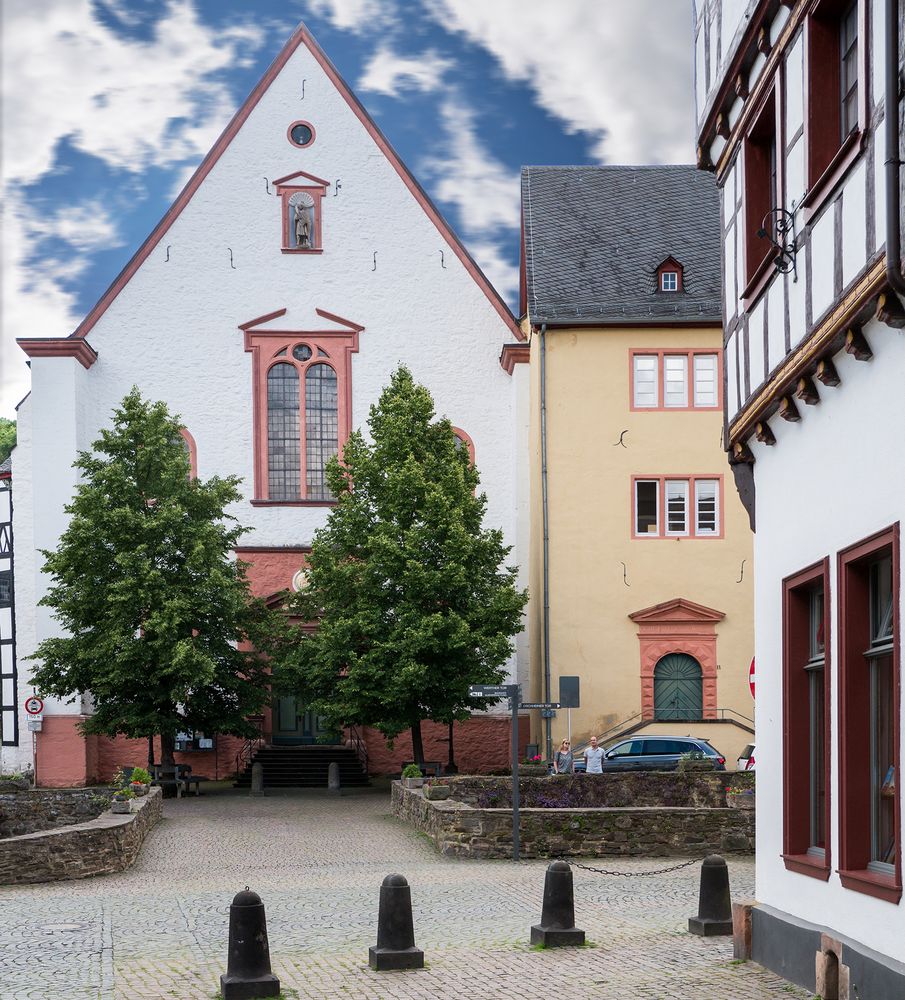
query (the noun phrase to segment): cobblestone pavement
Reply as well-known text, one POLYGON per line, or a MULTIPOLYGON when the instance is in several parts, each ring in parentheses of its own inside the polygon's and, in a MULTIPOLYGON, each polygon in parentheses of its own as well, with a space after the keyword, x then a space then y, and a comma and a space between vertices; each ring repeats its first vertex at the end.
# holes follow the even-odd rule
MULTIPOLYGON (((225 968, 229 903, 234 893, 249 884, 265 901, 274 970, 281 979, 285 997, 384 1000, 528 1000, 618 1000, 754 1000, 811 996, 750 963, 733 964, 729 938, 703 939, 686 934, 687 917, 696 911, 698 865, 665 876, 626 879, 575 872, 577 924, 587 931, 590 948, 533 951, 527 943, 530 925, 539 920, 545 862, 479 862, 440 858, 428 841, 390 816, 387 792, 353 794, 337 799, 312 791, 251 798, 246 794, 213 794, 165 803, 165 817, 148 838, 135 867, 121 875, 0 890, 0 996, 5 1000, 213 1000, 225 968), (377 974, 367 968, 367 948, 375 942, 378 893, 382 877, 395 870, 407 876, 412 887, 416 941, 425 951, 426 970, 377 974)), ((753 894, 753 861, 729 862, 734 898, 753 894)), ((615 860, 605 867, 629 871, 664 867, 670 861, 615 860)))

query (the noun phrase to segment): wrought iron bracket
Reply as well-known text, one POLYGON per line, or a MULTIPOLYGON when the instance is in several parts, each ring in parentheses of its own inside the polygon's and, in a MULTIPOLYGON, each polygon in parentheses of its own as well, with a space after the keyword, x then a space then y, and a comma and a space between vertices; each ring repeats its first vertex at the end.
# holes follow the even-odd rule
POLYGON ((797 253, 794 210, 791 212, 783 208, 774 208, 764 216, 761 227, 757 233, 758 238, 767 238, 775 251, 774 265, 778 273, 793 273, 793 281, 797 281, 797 253))

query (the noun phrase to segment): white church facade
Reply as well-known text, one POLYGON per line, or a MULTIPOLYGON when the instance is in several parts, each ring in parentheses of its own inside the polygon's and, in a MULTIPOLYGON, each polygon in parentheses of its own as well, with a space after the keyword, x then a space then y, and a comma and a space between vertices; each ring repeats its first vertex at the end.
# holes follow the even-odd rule
POLYGON ((905 515, 902 429, 905 425, 905 349, 902 258, 902 6, 899 0, 705 0, 697 5, 696 48, 698 164, 715 173, 721 191, 724 274, 725 438, 738 488, 754 524, 757 771, 757 905, 737 912, 737 951, 827 999, 905 996, 905 905, 902 898, 902 735, 900 526, 905 515))
MULTIPOLYGON (((438 414, 447 416, 474 455, 488 499, 486 525, 500 528, 527 580, 527 425, 527 366, 511 364, 511 349, 524 338, 514 317, 310 34, 300 25, 161 221, 80 326, 68 338, 20 340, 31 364, 32 390, 18 409, 18 446, 14 454, 18 681, 13 703, 20 705, 17 738, 3 741, 0 771, 35 765, 41 785, 70 785, 107 777, 118 764, 144 762, 147 746, 79 735, 76 727, 91 703, 46 700, 41 731, 31 738, 21 706, 29 693, 27 656, 57 628, 50 610, 36 606, 48 587, 38 550, 53 548, 66 524, 64 509, 77 483, 72 465, 79 450, 89 448, 133 384, 180 415, 198 476, 238 474, 246 496, 230 513, 250 528, 236 554, 250 564, 251 587, 264 598, 290 587, 331 507, 322 469, 353 429, 365 426, 370 408, 401 362, 432 392, 438 414)), ((499 747, 502 766, 508 752, 508 716, 488 715, 461 725, 462 746, 499 747)), ((195 771, 223 777, 234 768, 236 748, 227 738, 211 748, 206 739, 191 760, 195 771)), ((285 705, 263 723, 271 737, 281 726, 287 739, 313 737, 311 714, 285 705)), ((509 665, 510 680, 528 680, 524 635, 509 665)), ((374 767, 392 769, 394 759, 379 738, 369 747, 374 767)), ((427 757, 441 754, 426 731, 427 757)), ((407 755, 400 737, 395 757, 407 755)))

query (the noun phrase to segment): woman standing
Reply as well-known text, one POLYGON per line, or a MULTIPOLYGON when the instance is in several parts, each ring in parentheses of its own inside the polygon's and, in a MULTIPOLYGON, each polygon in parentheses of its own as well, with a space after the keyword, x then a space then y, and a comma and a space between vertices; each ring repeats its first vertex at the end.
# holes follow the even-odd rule
POLYGON ((554 753, 554 773, 559 774, 574 774, 574 760, 570 742, 564 739, 561 744, 559 749, 554 753))

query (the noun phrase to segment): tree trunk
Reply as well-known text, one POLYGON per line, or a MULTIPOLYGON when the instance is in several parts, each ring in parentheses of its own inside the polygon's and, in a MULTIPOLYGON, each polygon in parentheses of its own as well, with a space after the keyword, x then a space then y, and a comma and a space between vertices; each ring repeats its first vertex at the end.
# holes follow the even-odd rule
POLYGON ((424 761, 424 753, 420 719, 411 726, 412 745, 413 759, 416 764, 423 769, 424 761))
POLYGON ((449 725, 449 733, 448 742, 449 746, 448 757, 448 763, 446 769, 446 774, 458 774, 458 769, 454 757, 454 748, 453 744, 454 736, 454 723, 450 722, 449 725))
POLYGON ((161 746, 161 759, 160 763, 165 766, 173 767, 175 763, 174 759, 175 745, 175 738, 169 734, 161 734, 160 738, 161 746))
POLYGON ((154 759, 154 736, 148 736, 148 769, 150 773, 152 768, 155 763, 156 763, 154 759))

